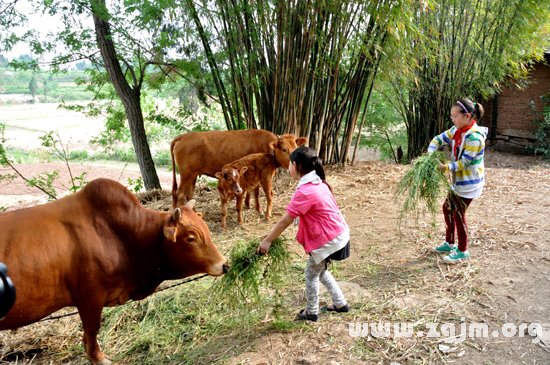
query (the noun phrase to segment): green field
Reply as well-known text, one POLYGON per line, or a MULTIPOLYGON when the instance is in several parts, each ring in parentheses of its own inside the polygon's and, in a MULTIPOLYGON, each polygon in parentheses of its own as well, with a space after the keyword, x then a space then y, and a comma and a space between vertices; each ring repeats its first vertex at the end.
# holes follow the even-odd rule
POLYGON ((58 131, 63 142, 69 144, 71 149, 90 149, 89 143, 90 139, 100 133, 103 128, 103 120, 99 118, 89 118, 80 113, 65 110, 59 108, 57 103, 37 103, 35 104, 22 104, 0 105, 0 122, 6 126, 5 135, 7 147, 28 150, 32 150, 40 147, 41 143, 40 136, 49 131, 58 131))
POLYGON ((48 71, 32 72, 34 71, 14 71, 10 69, 0 67, 0 103, 4 102, 13 102, 13 99, 8 96, 13 95, 22 96, 15 100, 33 100, 30 83, 34 76, 34 99, 43 102, 57 102, 62 101, 89 100, 94 96, 89 92, 85 91, 85 87, 77 85, 76 80, 79 78, 86 78, 85 71, 70 71, 60 74, 53 74, 48 71))

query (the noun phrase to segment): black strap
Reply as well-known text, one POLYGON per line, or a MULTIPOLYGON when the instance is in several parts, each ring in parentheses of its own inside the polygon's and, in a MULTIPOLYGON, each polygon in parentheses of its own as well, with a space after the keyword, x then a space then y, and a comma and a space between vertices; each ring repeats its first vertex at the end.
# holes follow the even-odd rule
POLYGON ((6 264, 0 263, 0 319, 6 316, 8 312, 11 308, 15 302, 16 296, 15 287, 10 279, 7 275, 7 269, 6 264))

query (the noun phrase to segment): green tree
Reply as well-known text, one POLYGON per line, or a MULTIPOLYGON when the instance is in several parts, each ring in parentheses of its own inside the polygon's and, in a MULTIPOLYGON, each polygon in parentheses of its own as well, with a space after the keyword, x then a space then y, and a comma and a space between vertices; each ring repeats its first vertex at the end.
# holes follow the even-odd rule
POLYGON ((85 61, 81 61, 76 63, 75 66, 76 69, 82 71, 87 69, 91 67, 91 65, 85 61))
POLYGON ((124 70, 121 64, 121 60, 117 53, 113 39, 113 35, 109 21, 111 17, 104 0, 92 1, 92 15, 94 22, 97 41, 101 54, 104 66, 109 76, 111 82, 123 104, 131 133, 134 147, 146 189, 161 189, 160 182, 157 175, 145 132, 143 114, 141 108, 141 102, 140 95, 145 73, 145 67, 140 67, 139 63, 134 69, 128 62, 124 70), (129 72, 131 76, 130 81, 126 78, 125 72, 129 72))
POLYGON ((35 75, 33 74, 28 86, 30 94, 31 94, 33 99, 35 99, 35 97, 37 90, 37 83, 35 75))
POLYGON ((47 102, 48 100, 48 93, 50 78, 48 78, 43 80, 43 86, 44 102, 47 102))

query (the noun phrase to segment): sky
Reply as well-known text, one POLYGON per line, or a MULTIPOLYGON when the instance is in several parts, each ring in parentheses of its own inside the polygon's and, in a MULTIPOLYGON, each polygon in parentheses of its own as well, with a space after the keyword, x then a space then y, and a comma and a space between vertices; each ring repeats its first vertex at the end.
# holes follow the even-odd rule
MULTIPOLYGON (((42 35, 45 35, 50 32, 55 32, 61 29, 61 19, 58 17, 52 16, 46 13, 38 12, 33 8, 31 0, 18 0, 16 6, 16 8, 21 12, 27 16, 28 20, 26 26, 12 29, 10 30, 19 35, 30 29, 37 31, 42 35)), ((16 58, 21 55, 28 54, 32 56, 29 46, 25 44, 18 44, 9 52, 3 52, 3 55, 9 59, 16 58)), ((46 62, 54 56, 51 55, 43 60, 46 62)))

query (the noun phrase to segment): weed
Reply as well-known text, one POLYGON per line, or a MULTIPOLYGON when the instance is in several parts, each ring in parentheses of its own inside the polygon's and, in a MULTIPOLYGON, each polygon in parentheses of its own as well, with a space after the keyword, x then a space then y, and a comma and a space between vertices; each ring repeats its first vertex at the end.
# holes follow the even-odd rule
POLYGON ((144 187, 144 183, 142 178, 140 177, 133 179, 129 177, 128 180, 128 188, 135 193, 138 193, 142 191, 144 187))
MULTIPOLYGON (((542 119, 536 121, 536 128, 535 132, 536 142, 526 148, 528 152, 543 156, 546 159, 550 159, 550 106, 546 106, 542 115, 542 119)), ((546 98, 550 99, 550 95, 546 98)))
POLYGON ((75 151, 71 151, 69 154, 69 159, 72 160, 82 161, 90 159, 89 158, 89 154, 87 150, 79 150, 75 151))
POLYGON ((226 302, 230 306, 240 305, 245 302, 248 303, 257 303, 261 301, 260 294, 260 286, 276 289, 282 286, 285 280, 285 274, 290 263, 290 254, 287 249, 287 244, 284 239, 280 238, 274 240, 270 248, 268 255, 263 256, 256 254, 256 250, 259 244, 259 240, 252 240, 248 242, 239 241, 233 248, 230 253, 230 258, 231 268, 225 276, 215 284, 214 291, 222 301, 226 302))
POLYGON ((425 205, 430 213, 435 214, 439 209, 439 198, 450 191, 450 184, 446 176, 438 167, 444 159, 443 153, 439 152, 435 152, 430 154, 426 154, 417 158, 413 163, 412 167, 407 171, 399 183, 396 192, 397 196, 405 196, 401 211, 401 218, 408 213, 418 212, 422 203, 425 205))
POLYGON ((167 167, 171 168, 171 158, 170 151, 165 150, 167 151, 158 151, 153 158, 156 166, 160 166, 167 167))

